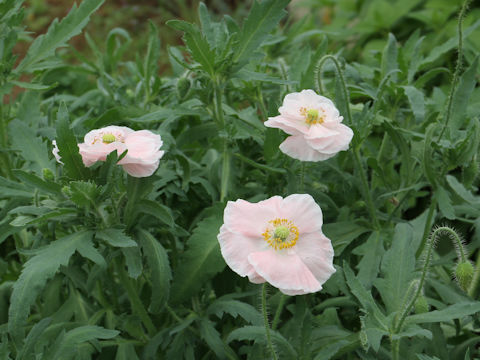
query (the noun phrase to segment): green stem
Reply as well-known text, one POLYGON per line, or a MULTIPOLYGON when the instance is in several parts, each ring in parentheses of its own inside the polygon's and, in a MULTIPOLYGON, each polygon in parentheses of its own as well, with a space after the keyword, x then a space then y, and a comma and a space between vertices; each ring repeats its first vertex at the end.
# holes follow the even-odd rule
POLYGON ((127 194, 128 198, 127 203, 124 210, 123 216, 124 222, 126 225, 127 232, 134 223, 135 217, 133 211, 134 207, 138 200, 141 189, 141 182, 142 182, 141 178, 136 178, 128 175, 127 180, 127 194))
POLYGON ((434 198, 431 203, 430 206, 427 216, 427 217, 421 242, 418 249, 416 253, 416 258, 418 259, 423 252, 425 245, 427 241, 430 230, 433 224, 432 223, 433 216, 436 208, 436 199, 434 198))
MULTIPOLYGON (((223 202, 226 198, 228 194, 228 189, 230 173, 230 153, 228 147, 228 139, 224 138, 223 148, 222 167, 221 179, 220 196, 220 201, 223 202)), ((214 114, 219 130, 225 130, 225 122, 223 109, 222 104, 222 92, 221 85, 218 79, 216 77, 214 80, 214 95, 213 99, 214 107, 214 114)))
POLYGON ((442 137, 447 127, 450 120, 452 110, 454 93, 456 89, 462 67, 463 49, 463 31, 462 27, 465 14, 471 1, 472 0, 465 0, 462 7, 460 11, 457 25, 458 37, 458 53, 455 71, 453 77, 450 90, 447 101, 447 107, 443 127, 436 141, 437 144, 442 137))
POLYGON ((353 155, 354 161, 355 166, 360 177, 363 192, 370 215, 373 225, 374 229, 381 229, 376 215, 376 211, 375 207, 369 186, 366 174, 361 162, 358 148, 355 147, 352 151, 353 155))
POLYGON ((277 327, 279 322, 282 311, 286 301, 287 298, 282 292, 278 306, 275 313, 274 318, 272 322, 272 330, 276 330, 277 327))
POLYGON ((156 333, 156 329, 145 308, 138 294, 138 293, 127 274, 122 263, 121 263, 116 260, 115 263, 120 280, 123 286, 126 291, 131 304, 132 310, 139 316, 147 331, 150 337, 151 337, 156 333))
POLYGON ((220 201, 223 202, 226 198, 228 194, 228 189, 230 173, 230 155, 231 157, 228 147, 228 142, 226 138, 224 141, 223 153, 222 168, 221 182, 220 201))
POLYGON ((476 262, 474 275, 469 289, 468 290, 468 295, 473 298, 475 299, 476 298, 478 286, 480 282, 480 250, 477 255, 477 260, 476 262))
POLYGON ((262 309, 266 334, 267 341, 267 345, 271 353, 274 360, 278 360, 278 357, 272 343, 270 331, 270 327, 268 319, 267 310, 266 291, 267 283, 264 283, 262 287, 262 309))
POLYGON ((350 109, 350 105, 349 94, 347 88, 345 79, 339 63, 337 59, 332 55, 324 55, 319 61, 316 68, 316 77, 315 75, 316 83, 316 89, 318 93, 324 93, 323 88, 321 80, 322 68, 327 60, 331 60, 334 64, 336 68, 337 72, 341 85, 344 96, 345 101, 345 105, 346 117, 349 125, 353 124, 352 123, 352 117, 350 109))
POLYGON ((305 176, 306 163, 305 162, 301 162, 300 177, 300 192, 303 193, 305 192, 304 180, 305 176))

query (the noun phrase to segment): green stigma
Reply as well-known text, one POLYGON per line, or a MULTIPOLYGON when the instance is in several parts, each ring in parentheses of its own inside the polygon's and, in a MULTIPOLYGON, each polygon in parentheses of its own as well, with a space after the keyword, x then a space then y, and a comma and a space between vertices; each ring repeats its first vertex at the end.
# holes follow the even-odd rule
POLYGON ((290 231, 288 227, 284 226, 278 226, 277 228, 276 226, 274 233, 274 237, 277 238, 281 239, 282 241, 286 240, 290 233, 290 231))
POLYGON ((306 112, 307 121, 310 123, 315 123, 317 120, 319 115, 319 111, 315 109, 311 109, 306 112))
POLYGON ((103 143, 107 143, 108 144, 116 141, 116 139, 114 135, 112 134, 104 134, 102 137, 102 139, 103 143))

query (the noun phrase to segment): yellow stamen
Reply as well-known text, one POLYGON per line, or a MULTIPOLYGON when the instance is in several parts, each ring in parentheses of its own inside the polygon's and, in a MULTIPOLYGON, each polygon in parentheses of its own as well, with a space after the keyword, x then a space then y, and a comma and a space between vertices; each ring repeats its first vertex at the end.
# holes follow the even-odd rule
POLYGON ((300 107, 300 113, 305 119, 305 121, 308 125, 321 124, 324 122, 325 115, 323 110, 321 108, 320 111, 316 109, 308 109, 304 107, 300 107), (322 115, 319 115, 321 111, 322 115))
POLYGON ((298 239, 299 235, 299 231, 297 227, 290 220, 283 218, 277 218, 269 221, 266 229, 262 235, 267 243, 276 250, 280 250, 289 248, 293 247, 296 243, 298 239))

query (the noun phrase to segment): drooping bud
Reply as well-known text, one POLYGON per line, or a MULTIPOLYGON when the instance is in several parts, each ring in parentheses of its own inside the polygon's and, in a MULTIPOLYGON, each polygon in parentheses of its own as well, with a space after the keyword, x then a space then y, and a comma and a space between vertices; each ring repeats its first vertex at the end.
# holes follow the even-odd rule
POLYGON ((419 295, 415 302, 414 307, 415 313, 418 314, 425 313, 429 311, 429 306, 427 300, 424 295, 419 295))
POLYGON ((289 228, 285 226, 279 226, 275 228, 274 235, 275 238, 280 238, 281 240, 285 240, 289 236, 290 232, 289 228))
POLYGON ((103 143, 107 143, 108 144, 116 141, 116 137, 112 134, 107 133, 102 136, 102 139, 103 143))
POLYGON ((54 176, 53 172, 49 169, 47 168, 43 168, 43 179, 47 181, 52 181, 54 180, 54 176))
POLYGON ((465 291, 467 291, 472 281, 474 273, 474 268, 472 264, 468 261, 464 262, 462 262, 457 265, 455 272, 456 278, 460 287, 465 291))
POLYGON ((61 192, 68 197, 70 197, 72 193, 71 190, 70 186, 65 185, 65 186, 62 187, 61 192))

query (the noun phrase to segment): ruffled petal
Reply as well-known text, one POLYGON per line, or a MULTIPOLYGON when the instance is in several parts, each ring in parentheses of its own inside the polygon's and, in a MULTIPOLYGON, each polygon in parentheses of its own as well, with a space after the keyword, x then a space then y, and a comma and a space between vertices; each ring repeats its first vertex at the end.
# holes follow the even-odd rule
POLYGON ((224 223, 230 231, 247 236, 262 239, 262 233, 265 231, 269 221, 278 217, 280 207, 282 198, 279 196, 275 196, 268 199, 257 203, 253 203, 240 199, 234 202, 230 201, 227 204, 224 213, 224 223))
POLYGON ((299 121, 290 119, 280 115, 281 116, 271 117, 264 123, 265 126, 273 128, 278 128, 290 135, 298 135, 302 134, 307 133, 309 129, 304 120, 299 121))
POLYGON ((315 201, 311 195, 307 194, 293 194, 283 199, 281 212, 284 217, 293 222, 298 229, 300 234, 299 242, 303 235, 303 234, 321 230, 323 223, 323 216, 321 208, 315 201))
POLYGON ((302 234, 293 249, 313 274, 320 284, 325 283, 336 270, 333 266, 334 251, 330 240, 320 230, 318 231, 306 234, 302 234))
POLYGON ((157 160, 150 163, 144 163, 140 162, 136 163, 132 163, 122 164, 123 169, 130 175, 134 177, 146 177, 150 176, 155 172, 159 165, 159 160, 157 160))
POLYGON ((321 285, 316 279, 312 273, 302 261, 298 255, 284 251, 267 250, 262 252, 256 252, 252 253, 248 256, 248 260, 258 274, 275 287, 289 291, 297 291, 301 290, 307 293, 312 293, 321 290, 321 285))
POLYGON ((354 134, 352 130, 348 126, 341 124, 336 124, 333 131, 334 131, 338 134, 327 138, 307 139, 307 143, 316 150, 324 154, 335 154, 341 151, 348 150, 349 146, 354 134))
POLYGON ((251 282, 260 283, 265 281, 259 274, 258 275, 248 260, 248 255, 253 252, 264 250, 264 241, 259 238, 253 238, 244 236, 240 234, 231 232, 224 223, 221 228, 217 238, 219 242, 222 255, 230 268, 241 276, 248 276, 251 282))
POLYGON ((282 152, 291 157, 303 161, 320 161, 325 160, 335 155, 322 154, 311 147, 304 138, 303 136, 289 136, 285 141, 281 143, 279 147, 282 152))

